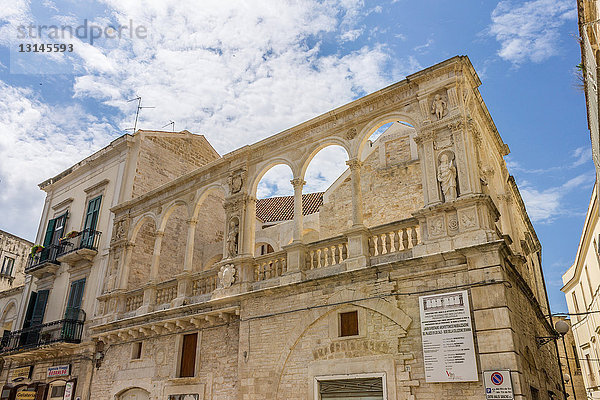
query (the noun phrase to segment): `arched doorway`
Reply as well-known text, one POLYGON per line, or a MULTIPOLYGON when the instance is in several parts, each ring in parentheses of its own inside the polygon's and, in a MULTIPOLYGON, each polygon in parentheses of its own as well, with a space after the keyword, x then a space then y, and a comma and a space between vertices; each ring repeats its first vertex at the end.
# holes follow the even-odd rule
POLYGON ((143 389, 139 388, 131 388, 133 389, 129 389, 122 393, 116 398, 119 400, 149 400, 149 393, 143 389))

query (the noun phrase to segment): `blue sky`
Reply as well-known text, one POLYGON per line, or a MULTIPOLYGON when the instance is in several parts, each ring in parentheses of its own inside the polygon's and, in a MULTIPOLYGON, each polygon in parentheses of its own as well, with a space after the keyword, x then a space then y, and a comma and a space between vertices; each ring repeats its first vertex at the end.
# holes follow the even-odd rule
MULTIPOLYGON (((138 1, 2 0, 0 18, 0 228, 33 240, 44 198, 37 184, 105 145, 133 125, 135 105, 126 101, 139 94, 146 105, 156 107, 142 112, 139 128, 158 129, 174 120, 176 130, 185 129, 205 135, 221 154, 268 136, 401 79, 409 74, 458 54, 469 56, 483 83, 480 90, 503 139, 512 150, 506 161, 516 178, 543 247, 543 263, 552 309, 566 311, 561 288, 561 275, 573 261, 594 179, 583 95, 574 70, 580 60, 575 7, 573 0, 490 1, 396 0, 379 1, 331 0, 221 2, 217 1, 146 0, 138 1), (121 25, 144 26, 146 37, 90 40, 73 38, 61 43, 73 43, 74 52, 50 57, 17 53, 17 46, 28 41, 17 38, 18 26, 64 24, 79 26, 85 21, 98 26, 121 25)), ((335 148, 315 159, 312 190, 341 171, 334 161, 335 148)), ((286 171, 275 170, 266 177, 262 195, 285 192, 286 171)))

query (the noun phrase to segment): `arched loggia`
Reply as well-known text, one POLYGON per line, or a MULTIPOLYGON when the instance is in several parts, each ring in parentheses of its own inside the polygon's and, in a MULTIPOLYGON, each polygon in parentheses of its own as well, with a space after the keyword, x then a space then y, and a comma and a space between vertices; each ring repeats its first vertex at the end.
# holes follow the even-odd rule
POLYGON ((151 272, 151 268, 153 257, 156 238, 156 220, 151 216, 144 216, 135 226, 131 240, 132 246, 130 261, 127 267, 127 280, 126 289, 131 290, 140 288, 147 282, 151 272))

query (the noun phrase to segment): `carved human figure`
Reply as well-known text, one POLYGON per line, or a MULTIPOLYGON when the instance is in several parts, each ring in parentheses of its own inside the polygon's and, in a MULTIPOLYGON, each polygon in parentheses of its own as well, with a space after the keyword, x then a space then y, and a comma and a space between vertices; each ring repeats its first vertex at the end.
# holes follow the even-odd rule
POLYGON ((227 245, 229 257, 235 257, 238 253, 239 224, 238 219, 234 217, 230 221, 229 226, 229 230, 227 238, 227 245))
POLYGON ((456 179, 457 173, 456 168, 453 164, 453 160, 448 155, 448 153, 443 153, 440 158, 440 162, 439 162, 437 178, 441 185, 441 186, 445 201, 453 200, 457 198, 456 179))
POLYGON ((437 119, 440 120, 443 118, 445 112, 446 104, 447 104, 440 94, 436 94, 438 95, 435 95, 434 100, 432 104, 431 113, 436 115, 437 119))

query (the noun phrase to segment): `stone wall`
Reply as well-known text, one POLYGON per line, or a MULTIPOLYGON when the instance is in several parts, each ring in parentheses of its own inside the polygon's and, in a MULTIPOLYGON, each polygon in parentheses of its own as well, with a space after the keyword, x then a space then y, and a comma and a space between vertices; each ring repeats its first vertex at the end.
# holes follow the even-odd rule
POLYGON ((2 291, 21 286, 24 284, 25 280, 24 270, 26 266, 28 256, 33 245, 31 242, 0 230, 0 268, 2 267, 5 257, 15 258, 12 274, 12 279, 9 277, 0 276, 0 291, 2 291))
POLYGON ((130 264, 130 271, 128 277, 127 289, 132 290, 140 287, 148 282, 152 260, 156 235, 155 225, 153 221, 148 219, 144 222, 139 230, 135 239, 130 264))
POLYGON ((132 197, 135 198, 195 169, 219 158, 218 154, 203 136, 191 134, 185 131, 176 133, 154 133, 142 131, 138 133, 144 135, 140 142, 140 147, 133 186, 132 197))
POLYGON ((186 207, 182 205, 177 205, 171 213, 164 229, 164 234, 161 244, 161 251, 159 260, 157 280, 160 282, 172 279, 178 274, 183 271, 186 248, 188 224, 188 215, 186 207))
MULTIPOLYGON (((415 130, 405 127, 405 129, 384 134, 374 143, 375 149, 367 156, 361 169, 361 187, 363 199, 363 213, 365 226, 370 227, 412 217, 412 213, 423 206, 421 167, 418 160, 412 160, 409 141, 409 135, 415 130)), ((319 213, 321 239, 336 236, 342 230, 350 227, 352 223, 352 203, 351 180, 349 175, 346 171, 347 177, 338 185, 334 184, 328 191, 324 198, 324 203, 319 213)))
POLYGON ((166 399, 166 391, 181 393, 200 393, 200 399, 229 400, 239 398, 239 379, 237 374, 239 331, 239 323, 233 322, 228 324, 205 328, 198 331, 187 331, 186 333, 198 332, 197 353, 199 357, 196 361, 197 372, 195 378, 178 378, 176 374, 179 349, 181 345, 181 334, 165 334, 143 341, 141 359, 132 360, 132 347, 135 340, 120 344, 112 345, 106 349, 104 362, 95 372, 91 399, 112 400, 116 394, 127 388, 134 387, 142 388, 152 393, 151 399, 166 399), (200 386, 201 390, 194 389, 194 386, 200 386))

